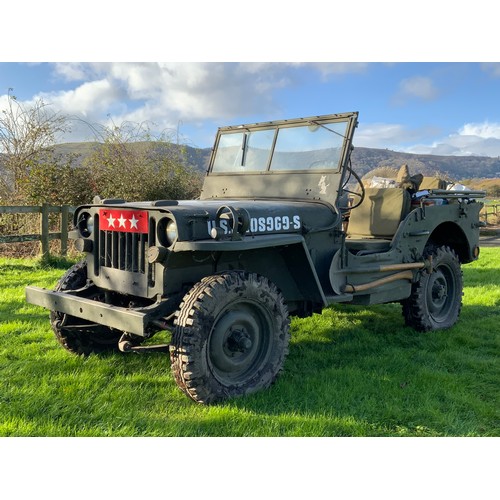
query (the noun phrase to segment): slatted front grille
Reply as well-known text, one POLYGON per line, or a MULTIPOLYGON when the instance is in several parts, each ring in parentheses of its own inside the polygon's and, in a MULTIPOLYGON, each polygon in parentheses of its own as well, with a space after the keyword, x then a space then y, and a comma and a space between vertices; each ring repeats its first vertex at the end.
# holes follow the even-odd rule
POLYGON ((118 232, 101 230, 99 233, 99 267, 103 266, 111 268, 133 272, 145 273, 147 268, 146 255, 148 248, 148 234, 118 232))

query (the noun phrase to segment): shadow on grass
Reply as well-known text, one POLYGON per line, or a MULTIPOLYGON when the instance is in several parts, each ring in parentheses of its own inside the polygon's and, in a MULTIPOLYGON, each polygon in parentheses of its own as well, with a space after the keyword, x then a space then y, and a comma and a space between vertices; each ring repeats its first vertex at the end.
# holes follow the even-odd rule
POLYGON ((9 301, 0 303, 0 321, 6 323, 17 321, 34 323, 41 322, 41 323, 46 322, 48 326, 50 312, 46 309, 29 305, 25 300, 18 301, 14 299, 9 301), (20 312, 20 307, 29 306, 33 309, 33 312, 20 312))
POLYGON ((4 272, 15 271, 22 271, 31 272, 35 271, 56 269, 61 270, 67 270, 76 263, 76 260, 62 257, 51 257, 48 260, 36 259, 25 260, 17 259, 0 264, 0 271, 4 272))

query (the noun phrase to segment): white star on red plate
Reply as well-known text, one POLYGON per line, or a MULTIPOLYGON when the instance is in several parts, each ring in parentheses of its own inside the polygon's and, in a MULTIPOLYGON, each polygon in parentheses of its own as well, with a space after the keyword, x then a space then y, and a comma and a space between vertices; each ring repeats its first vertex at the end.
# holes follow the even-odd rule
POLYGON ((123 227, 126 228, 125 223, 128 220, 123 217, 123 214, 120 214, 120 218, 118 219, 119 225, 119 227, 123 227))
POLYGON ((107 218, 108 222, 108 226, 111 227, 115 227, 114 224, 114 223, 116 219, 114 218, 113 217, 111 213, 108 219, 107 218))
POLYGON ((135 218, 135 217, 133 214, 130 220, 130 226, 131 230, 133 228, 138 229, 137 224, 139 220, 135 218))

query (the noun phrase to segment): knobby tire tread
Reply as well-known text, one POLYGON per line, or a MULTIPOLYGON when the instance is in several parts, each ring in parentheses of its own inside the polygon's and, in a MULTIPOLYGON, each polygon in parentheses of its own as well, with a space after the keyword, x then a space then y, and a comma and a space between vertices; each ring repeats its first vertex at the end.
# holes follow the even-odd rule
POLYGON ((432 257, 433 267, 435 268, 445 262, 454 274, 456 287, 453 306, 448 318, 444 321, 439 323, 433 320, 428 308, 426 297, 427 291, 426 287, 430 274, 428 270, 422 271, 419 280, 412 284, 412 289, 410 297, 402 301, 402 313, 406 324, 418 331, 423 332, 449 328, 455 324, 461 312, 463 291, 462 272, 459 259, 454 250, 447 246, 435 246, 431 245, 426 250, 424 257, 427 258, 432 257))
POLYGON ((194 286, 184 297, 176 314, 175 325, 170 352, 172 373, 179 388, 189 397, 197 402, 207 404, 252 392, 270 386, 282 370, 284 361, 288 353, 289 331, 289 321, 288 312, 282 296, 276 286, 264 277, 251 273, 240 271, 231 271, 206 277, 194 286), (216 315, 218 301, 226 300, 233 295, 236 297, 252 281, 257 284, 267 302, 273 304, 274 309, 273 314, 276 319, 278 330, 274 357, 267 370, 257 375, 247 383, 234 387, 225 387, 216 381, 210 372, 205 351, 209 333, 216 315))

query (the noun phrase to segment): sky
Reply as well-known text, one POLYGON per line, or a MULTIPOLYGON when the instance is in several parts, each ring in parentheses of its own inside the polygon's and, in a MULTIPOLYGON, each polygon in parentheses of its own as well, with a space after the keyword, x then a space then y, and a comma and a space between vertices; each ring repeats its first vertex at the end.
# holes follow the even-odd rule
POLYGON ((359 126, 354 139, 354 146, 380 148, 413 153, 500 156, 500 63, 490 62, 367 62, 189 62, 159 63, 100 62, 96 63, 69 62, 32 63, 0 62, 0 107, 5 106, 9 88, 19 101, 27 105, 40 98, 54 110, 71 117, 72 132, 64 135, 59 142, 93 141, 99 124, 145 123, 155 133, 166 132, 195 147, 212 147, 217 127, 222 126, 353 111, 359 111, 359 126))

